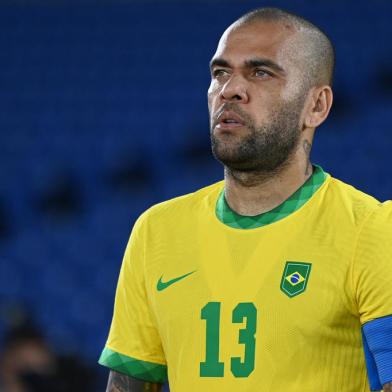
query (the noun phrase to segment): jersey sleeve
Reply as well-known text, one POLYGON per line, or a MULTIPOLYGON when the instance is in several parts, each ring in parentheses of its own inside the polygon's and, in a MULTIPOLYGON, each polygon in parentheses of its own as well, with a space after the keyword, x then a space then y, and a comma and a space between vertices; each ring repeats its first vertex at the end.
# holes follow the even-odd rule
POLYGON ((352 282, 354 289, 355 301, 357 305, 361 324, 363 325, 371 320, 387 316, 392 315, 392 203, 378 207, 365 222, 358 237, 353 261, 352 282))
POLYGON ((117 286, 113 317, 108 339, 105 347, 99 359, 99 363, 112 369, 130 376, 148 381, 164 383, 167 379, 167 368, 163 350, 155 319, 149 303, 145 285, 145 262, 144 258, 145 252, 144 215, 136 222, 125 252, 117 286))
POLYGON ((392 204, 388 203, 379 207, 369 218, 365 224, 358 238, 357 249, 354 260, 353 277, 353 282, 362 330, 365 356, 371 390, 380 390, 381 386, 392 381, 392 204))

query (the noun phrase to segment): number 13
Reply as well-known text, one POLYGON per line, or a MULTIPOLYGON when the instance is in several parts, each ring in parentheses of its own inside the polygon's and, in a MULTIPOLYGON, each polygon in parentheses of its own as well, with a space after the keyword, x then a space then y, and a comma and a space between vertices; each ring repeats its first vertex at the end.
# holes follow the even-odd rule
MULTIPOLYGON (((240 329, 238 342, 245 345, 244 358, 236 357, 231 358, 231 372, 236 377, 247 377, 253 372, 255 365, 255 338, 257 323, 257 310, 254 304, 249 302, 245 303, 239 303, 234 309, 232 313, 232 323, 243 323, 246 318, 246 328, 240 329)), ((200 377, 224 377, 224 363, 219 361, 220 329, 220 314, 221 302, 209 302, 201 309, 201 319, 206 320, 206 356, 205 361, 200 363, 200 377)))

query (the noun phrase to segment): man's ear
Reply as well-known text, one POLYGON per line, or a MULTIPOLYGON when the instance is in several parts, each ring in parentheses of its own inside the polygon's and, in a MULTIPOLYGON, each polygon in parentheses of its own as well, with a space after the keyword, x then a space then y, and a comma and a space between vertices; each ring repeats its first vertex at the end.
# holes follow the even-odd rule
POLYGON ((328 115, 332 105, 333 99, 333 94, 332 90, 330 86, 325 85, 325 86, 318 87, 313 89, 310 94, 304 119, 304 126, 307 128, 316 128, 324 122, 328 115))

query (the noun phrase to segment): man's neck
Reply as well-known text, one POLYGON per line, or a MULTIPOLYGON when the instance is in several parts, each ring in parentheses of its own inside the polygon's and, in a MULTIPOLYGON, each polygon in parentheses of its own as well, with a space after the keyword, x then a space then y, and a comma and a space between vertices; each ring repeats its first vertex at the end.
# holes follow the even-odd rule
POLYGON ((309 163, 304 161, 299 161, 294 159, 283 166, 273 173, 240 172, 231 170, 225 167, 225 197, 231 209, 241 215, 248 216, 254 216, 271 210, 279 205, 289 198, 297 189, 301 187, 312 174, 312 170, 309 170, 309 163))

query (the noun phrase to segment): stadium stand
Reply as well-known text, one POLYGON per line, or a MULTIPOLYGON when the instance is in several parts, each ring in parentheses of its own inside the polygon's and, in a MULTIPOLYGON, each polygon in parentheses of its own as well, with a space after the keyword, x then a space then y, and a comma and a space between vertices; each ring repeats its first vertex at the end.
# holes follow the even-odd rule
MULTIPOLYGON (((255 1, 123 2, 97 3, 90 1, 53 4, 37 3, 0 5, 0 157, 0 304, 23 303, 35 317, 45 334, 60 352, 77 352, 90 362, 96 360, 104 344, 111 317, 114 291, 123 251, 133 223, 139 214, 154 203, 188 192, 222 178, 221 169, 211 156, 209 144, 206 95, 209 79, 208 62, 214 51, 217 40, 227 24, 248 9, 261 5, 255 1)), ((374 5, 367 1, 294 2, 281 0, 271 2, 307 17, 326 30, 336 45, 337 57, 335 106, 330 120, 318 132, 312 159, 338 177, 383 200, 391 198, 392 182, 389 159, 392 146, 392 52, 390 48, 392 4, 387 1, 379 1, 374 5)), ((0 333, 4 332, 6 321, 1 320, 0 333)))

